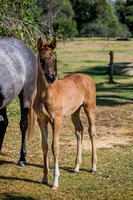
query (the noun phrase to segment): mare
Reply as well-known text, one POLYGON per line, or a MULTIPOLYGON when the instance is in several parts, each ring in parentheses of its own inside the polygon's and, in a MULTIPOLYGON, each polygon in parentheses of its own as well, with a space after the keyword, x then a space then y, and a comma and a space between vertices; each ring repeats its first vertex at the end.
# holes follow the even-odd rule
POLYGON ((53 132, 52 150, 54 158, 54 180, 52 186, 55 190, 58 186, 58 179, 60 174, 58 165, 59 149, 59 135, 62 118, 65 115, 71 115, 73 124, 74 124, 76 137, 77 137, 77 153, 75 165, 74 173, 78 173, 81 161, 81 155, 83 132, 83 128, 79 116, 80 110, 82 105, 87 116, 89 124, 89 129, 88 129, 91 141, 92 147, 92 161, 91 172, 94 173, 96 172, 96 164, 97 160, 95 146, 94 142, 95 130, 95 119, 96 97, 96 90, 95 85, 92 79, 88 76, 84 74, 78 73, 73 73, 66 76, 61 80, 56 80, 54 71, 56 60, 55 56, 53 51, 56 46, 56 38, 51 43, 45 42, 44 43, 40 37, 37 44, 38 50, 38 70, 37 91, 35 99, 33 105, 34 110, 37 116, 38 123, 41 131, 42 137, 42 146, 44 162, 44 170, 43 183, 48 184, 48 173, 49 169, 48 164, 48 121, 51 124, 53 132))
POLYGON ((28 125, 28 116, 29 114, 31 119, 32 115, 31 100, 36 86, 38 69, 37 59, 34 53, 25 43, 20 40, 13 38, 6 38, 6 37, 0 39, 0 150, 1 150, 7 126, 8 126, 8 120, 7 116, 6 107, 18 96, 19 96, 21 111, 21 116, 20 127, 22 134, 22 142, 21 146, 20 159, 18 163, 22 166, 26 165, 26 160, 25 158, 26 154, 25 141, 25 137, 28 125))

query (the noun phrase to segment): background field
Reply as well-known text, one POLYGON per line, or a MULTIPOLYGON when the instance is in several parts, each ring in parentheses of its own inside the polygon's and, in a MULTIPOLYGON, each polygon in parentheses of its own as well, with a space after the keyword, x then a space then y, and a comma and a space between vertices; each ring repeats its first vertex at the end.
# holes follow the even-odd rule
POLYGON ((114 62, 133 62, 133 41, 115 41, 111 40, 109 44, 107 40, 86 39, 82 38, 69 41, 64 45, 62 42, 58 42, 57 50, 58 62, 58 77, 62 79, 67 73, 78 72, 85 73, 93 78, 96 84, 97 90, 96 128, 97 132, 96 140, 98 160, 97 169, 97 173, 93 175, 89 173, 91 162, 90 142, 87 130, 88 130, 87 120, 82 110, 81 117, 84 128, 84 134, 82 160, 81 169, 79 173, 75 175, 72 172, 75 163, 76 149, 76 139, 74 133, 74 128, 71 122, 71 117, 69 116, 63 119, 60 136, 60 157, 59 162, 60 170, 59 187, 57 191, 52 191, 50 187, 53 179, 53 157, 51 151, 51 140, 52 134, 50 126, 49 129, 49 163, 50 167, 49 180, 49 186, 43 185, 41 182, 43 175, 43 160, 42 156, 40 130, 36 127, 36 132, 31 139, 26 141, 27 151, 27 158, 28 166, 22 168, 17 165, 21 142, 21 136, 19 128, 20 114, 18 98, 8 108, 9 124, 5 138, 2 151, 0 155, 0 199, 13 199, 17 200, 26 199, 34 200, 51 199, 73 199, 116 200, 128 200, 133 199, 133 194, 132 190, 133 178, 132 174, 133 168, 132 162, 133 140, 133 77, 114 75, 115 84, 108 84, 109 77, 107 73, 109 60, 109 54, 110 50, 114 50, 114 62))

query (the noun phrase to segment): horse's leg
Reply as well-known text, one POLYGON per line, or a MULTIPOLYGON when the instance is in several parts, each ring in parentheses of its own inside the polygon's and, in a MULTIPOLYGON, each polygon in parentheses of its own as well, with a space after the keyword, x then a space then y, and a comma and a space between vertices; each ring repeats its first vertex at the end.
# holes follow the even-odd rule
POLYGON ((38 124, 40 128, 42 136, 42 147, 44 162, 44 176, 42 181, 44 184, 48 184, 48 174, 49 170, 48 163, 48 125, 47 127, 48 123, 48 122, 47 118, 44 123, 44 121, 42 122, 38 117, 38 124))
POLYGON ((58 179, 60 174, 59 171, 58 163, 59 151, 59 135, 60 129, 62 118, 63 117, 56 117, 54 120, 53 124, 52 122, 53 134, 53 139, 52 146, 52 150, 54 157, 54 179, 52 187, 52 189, 57 189, 58 185, 58 179))
POLYGON ((71 115, 73 124, 74 124, 75 128, 75 134, 77 138, 77 151, 76 160, 75 164, 74 173, 78 173, 79 172, 79 168, 81 163, 81 159, 82 147, 83 131, 83 128, 79 117, 80 107, 76 112, 71 115))
POLYGON ((6 112, 6 107, 2 109, 0 109, 0 152, 2 147, 2 146, 4 138, 4 137, 6 130, 6 129, 8 125, 8 120, 6 112))
POLYGON ((88 129, 89 133, 91 142, 92 150, 92 162, 91 173, 95 173, 96 171, 96 166, 97 160, 96 151, 94 139, 95 135, 95 109, 92 107, 91 109, 90 106, 88 106, 84 105, 84 110, 87 116, 89 123, 89 131, 88 129))
POLYGON ((30 106, 30 102, 26 101, 28 102, 27 105, 28 106, 25 106, 23 93, 20 93, 19 98, 20 99, 21 113, 20 128, 22 135, 22 142, 21 146, 20 159, 18 163, 21 166, 25 166, 27 164, 26 161, 25 157, 26 155, 25 139, 26 133, 28 126, 28 117, 30 106))

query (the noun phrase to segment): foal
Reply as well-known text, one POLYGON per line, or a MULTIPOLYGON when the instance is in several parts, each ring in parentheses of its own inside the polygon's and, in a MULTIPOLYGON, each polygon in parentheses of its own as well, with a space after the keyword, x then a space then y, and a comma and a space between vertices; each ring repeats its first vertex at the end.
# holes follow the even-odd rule
POLYGON ((54 179, 52 187, 55 190, 58 186, 58 179, 60 174, 58 166, 59 148, 59 135, 62 118, 65 115, 71 115, 73 123, 75 127, 75 132, 77 139, 77 153, 75 166, 74 173, 78 173, 81 161, 81 155, 83 132, 83 128, 79 116, 81 106, 83 106, 85 112, 87 116, 89 124, 89 131, 92 147, 92 163, 91 172, 94 173, 96 172, 96 164, 97 160, 95 147, 94 143, 95 129, 95 118, 96 96, 96 92, 95 85, 92 79, 88 76, 84 74, 76 73, 70 74, 61 80, 56 80, 54 73, 55 65, 56 60, 53 51, 56 46, 56 38, 50 44, 46 42, 44 43, 40 38, 37 45, 38 47, 38 62, 39 66, 38 70, 37 93, 34 102, 34 109, 37 115, 39 127, 40 127, 42 135, 42 146, 44 161, 44 174, 43 181, 46 185, 48 182, 48 170, 49 172, 48 163, 48 121, 51 125, 53 130, 53 135, 52 150, 54 157, 54 179))

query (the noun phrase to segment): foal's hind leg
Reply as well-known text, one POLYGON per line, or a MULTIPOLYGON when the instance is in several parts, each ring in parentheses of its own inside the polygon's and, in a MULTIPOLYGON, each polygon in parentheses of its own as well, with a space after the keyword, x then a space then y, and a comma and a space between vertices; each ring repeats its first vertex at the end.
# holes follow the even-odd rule
POLYGON ((0 150, 1 150, 4 138, 4 137, 6 130, 6 129, 8 125, 8 121, 6 112, 6 108, 2 108, 4 109, 0 109, 0 150))
POLYGON ((73 124, 74 124, 75 128, 75 134, 77 138, 77 152, 75 166, 74 173, 78 173, 81 162, 82 145, 83 133, 83 128, 79 117, 80 107, 76 112, 71 115, 73 124))
POLYGON ((85 106, 84 104, 84 110, 87 116, 89 123, 89 132, 92 148, 92 162, 91 173, 95 173, 96 171, 96 167, 97 159, 95 145, 94 141, 95 133, 95 109, 92 107, 91 109, 90 106, 85 106))
POLYGON ((18 163, 21 166, 25 166, 27 164, 26 161, 25 157, 26 155, 25 139, 26 133, 28 126, 28 117, 30 106, 30 101, 24 101, 24 98, 23 93, 20 93, 19 98, 20 99, 21 113, 20 127, 22 134, 22 142, 21 146, 20 159, 18 163))

